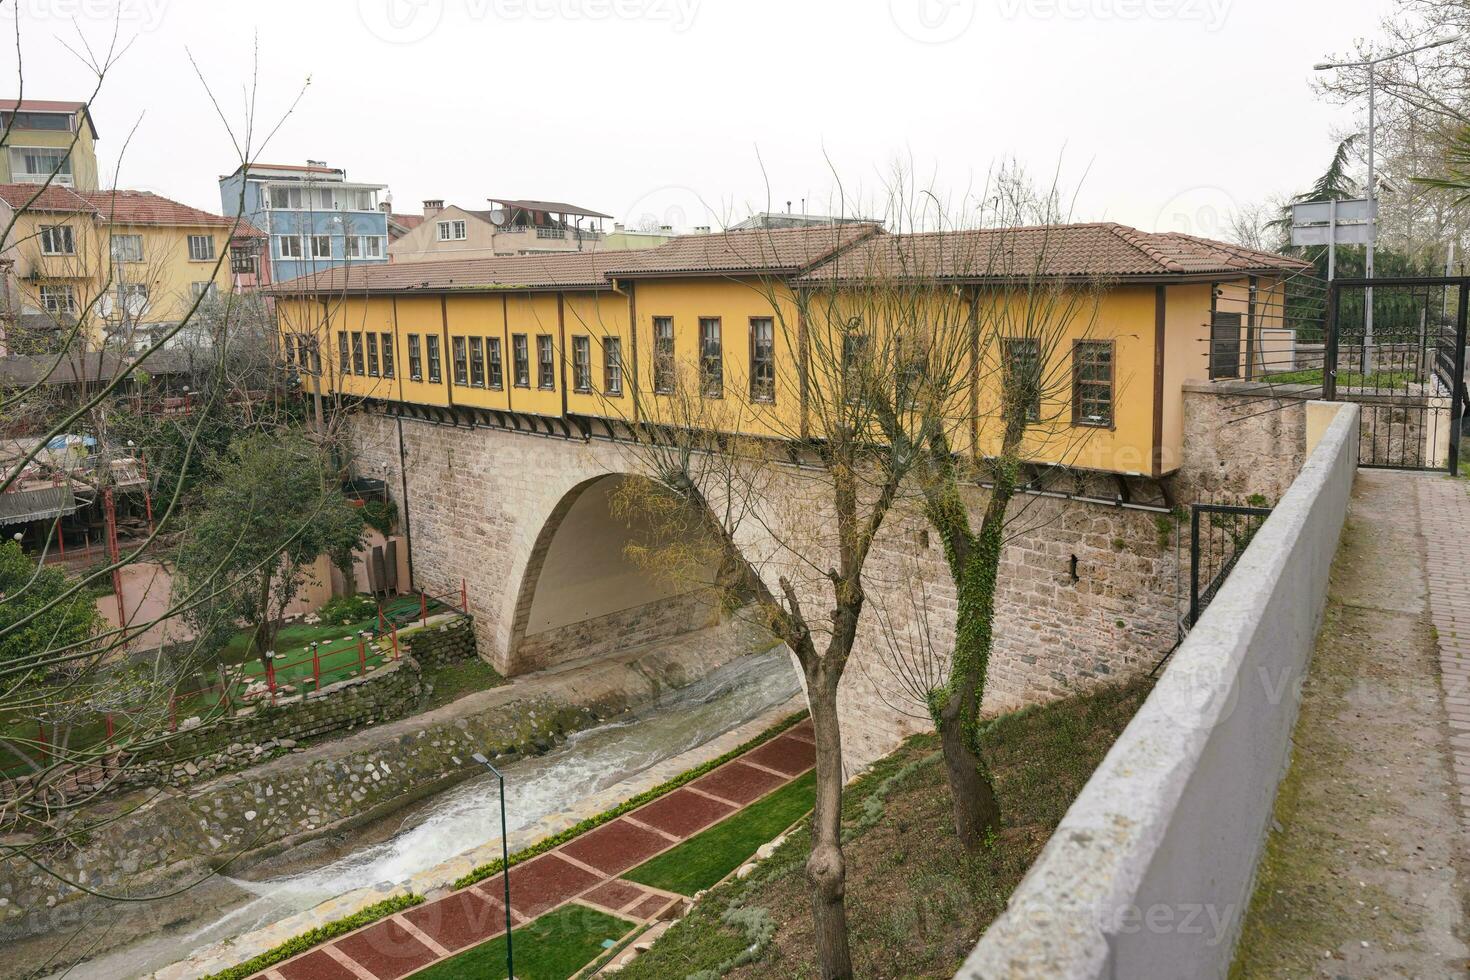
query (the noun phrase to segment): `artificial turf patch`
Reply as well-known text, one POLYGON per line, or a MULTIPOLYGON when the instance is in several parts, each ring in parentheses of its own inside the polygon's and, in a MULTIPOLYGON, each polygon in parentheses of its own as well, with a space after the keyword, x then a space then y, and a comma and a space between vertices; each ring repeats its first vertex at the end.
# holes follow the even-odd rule
POLYGON ((622 875, 624 879, 683 895, 692 895, 715 884, 749 858, 759 847, 779 834, 809 810, 814 804, 814 773, 808 773, 675 847, 622 875))
MULTIPOLYGON (((567 904, 513 931, 514 968, 517 980, 565 980, 604 951, 604 940, 617 941, 635 927, 633 923, 578 904, 567 904)), ((502 935, 434 965, 414 975, 414 980, 501 980, 506 977, 506 938, 502 935)))

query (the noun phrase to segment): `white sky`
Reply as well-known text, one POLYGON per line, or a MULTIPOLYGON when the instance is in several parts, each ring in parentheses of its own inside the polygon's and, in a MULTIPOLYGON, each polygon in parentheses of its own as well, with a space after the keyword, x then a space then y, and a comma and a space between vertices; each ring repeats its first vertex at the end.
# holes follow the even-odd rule
MULTIPOLYGON (((277 120, 308 76, 311 85, 260 158, 286 164, 321 158, 359 180, 389 184, 397 211, 417 212, 425 196, 480 208, 488 195, 571 201, 633 223, 646 215, 682 226, 737 220, 753 209, 827 208, 836 174, 868 199, 899 160, 955 198, 977 189, 995 161, 1012 155, 1044 178, 1061 162, 1065 183, 1081 186, 1074 217, 1218 236, 1221 213, 1277 191, 1297 191, 1325 168, 1333 147, 1332 128, 1350 122, 1353 112, 1314 98, 1311 64, 1373 31, 1389 0, 481 0, 121 0, 123 34, 135 39, 94 106, 104 170, 123 160, 118 182, 219 211, 217 181, 238 159, 188 62, 191 51, 237 123, 250 77, 253 31, 260 41, 260 120, 277 120)), ((82 34, 104 47, 120 0, 11 0, 21 19, 27 97, 81 99, 89 92, 89 76, 61 44, 82 34)), ((7 43, 1 56, 14 92, 15 53, 7 43)))

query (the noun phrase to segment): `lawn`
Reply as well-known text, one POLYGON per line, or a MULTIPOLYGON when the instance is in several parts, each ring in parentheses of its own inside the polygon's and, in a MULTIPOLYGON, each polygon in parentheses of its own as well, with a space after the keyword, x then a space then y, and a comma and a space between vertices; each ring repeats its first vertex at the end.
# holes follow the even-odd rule
MULTIPOLYGON (((1406 371, 1377 371, 1365 376, 1361 372, 1339 371, 1337 375, 1337 385, 1342 387, 1402 390, 1414 379, 1414 375, 1406 371)), ((1323 384, 1323 369, 1318 368, 1266 375, 1262 379, 1273 384, 1296 384, 1319 385, 1323 384)))
POLYGON ((808 812, 814 804, 814 774, 809 772, 728 818, 623 875, 625 879, 679 894, 690 895, 713 886, 751 857, 759 846, 776 837, 808 812))
MULTIPOLYGON (((512 932, 515 974, 519 980, 565 980, 604 951, 606 941, 616 942, 634 928, 635 924, 582 905, 567 904, 512 932)), ((499 980, 506 977, 506 941, 503 935, 413 974, 413 980, 499 980)))
MULTIPOLYGON (((1003 809, 1002 826, 978 856, 968 857, 953 836, 949 797, 935 737, 914 737, 849 787, 844 802, 847 908, 856 977, 950 977, 1006 902, 1079 791, 1149 691, 1146 683, 1137 682, 1002 717, 987 728, 983 740, 1003 809)), ((815 978, 810 897, 803 869, 811 841, 804 825, 747 879, 727 881, 711 891, 648 951, 619 973, 619 980, 681 980, 702 970, 737 978, 815 978)))
POLYGON ((503 685, 508 682, 494 669, 476 656, 462 662, 448 664, 425 674, 425 681, 433 687, 424 707, 425 711, 448 704, 467 694, 503 685))

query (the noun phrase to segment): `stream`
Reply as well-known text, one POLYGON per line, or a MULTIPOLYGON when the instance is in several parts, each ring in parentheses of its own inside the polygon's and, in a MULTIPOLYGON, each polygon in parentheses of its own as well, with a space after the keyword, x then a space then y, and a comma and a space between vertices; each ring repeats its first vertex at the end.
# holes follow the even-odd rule
MULTIPOLYGON (((77 980, 117 980, 146 974, 185 957, 198 949, 257 929, 353 889, 380 883, 396 883, 500 837, 498 782, 486 772, 412 806, 391 835, 315 867, 257 880, 225 877, 213 885, 234 892, 208 904, 209 913, 145 936, 53 976, 77 980)), ((783 703, 800 691, 799 680, 784 649, 740 658, 700 680, 622 718, 572 735, 564 744, 543 755, 520 760, 505 766, 507 824, 512 832, 631 777, 664 760, 693 749, 783 703)))

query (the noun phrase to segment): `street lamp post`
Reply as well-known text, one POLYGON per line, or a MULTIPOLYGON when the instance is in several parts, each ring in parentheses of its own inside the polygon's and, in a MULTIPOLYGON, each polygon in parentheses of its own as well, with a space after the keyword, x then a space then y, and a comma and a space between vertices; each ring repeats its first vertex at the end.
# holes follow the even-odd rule
POLYGON ((498 779, 499 787, 502 834, 502 877, 504 889, 504 898, 507 954, 507 978, 514 980, 513 957, 513 948, 509 870, 508 842, 505 797, 505 782, 503 774, 481 753, 474 753, 472 759, 486 768, 498 779))
MULTIPOLYGON (((1367 237, 1365 263, 1365 277, 1370 280, 1374 277, 1374 266, 1377 222, 1376 224, 1376 66, 1408 55, 1446 45, 1460 39, 1452 37, 1378 57, 1355 62, 1324 62, 1313 66, 1316 71, 1352 68, 1365 68, 1368 74, 1367 189, 1367 237)), ((1361 370, 1365 378, 1373 371, 1373 332, 1374 326, 1373 289, 1370 285, 1365 291, 1365 330, 1361 360, 1361 370)))

